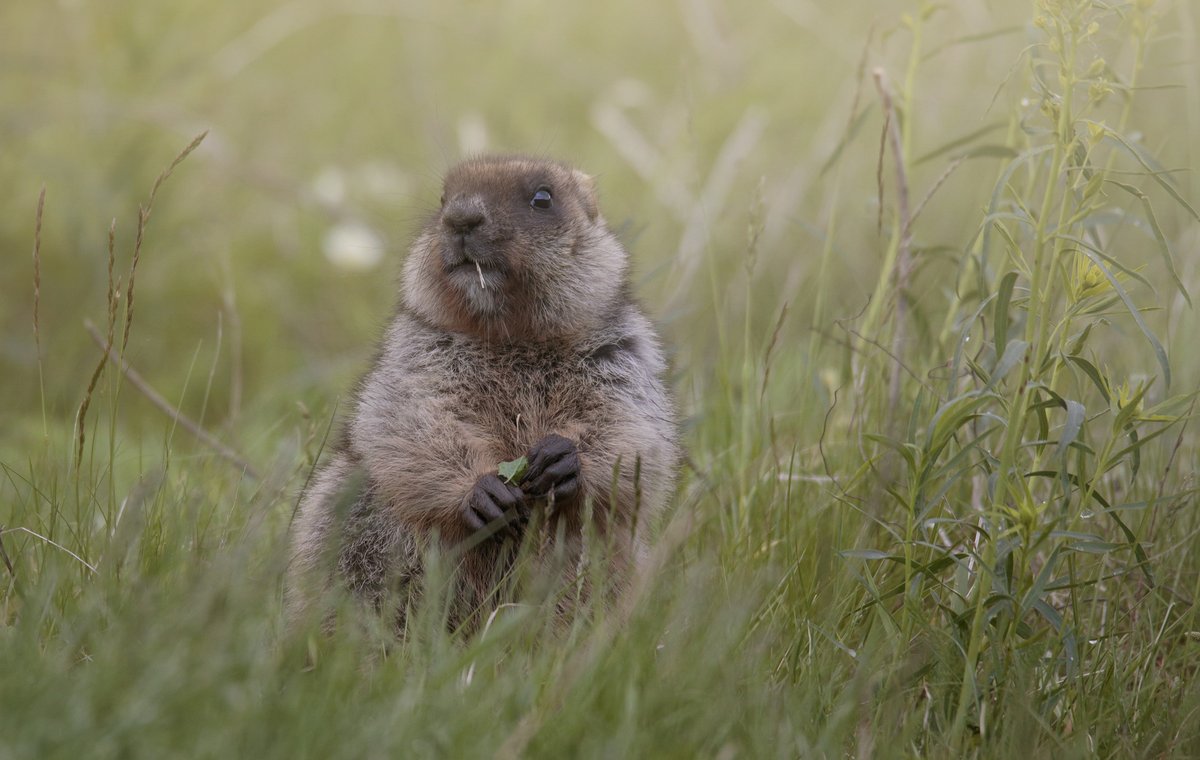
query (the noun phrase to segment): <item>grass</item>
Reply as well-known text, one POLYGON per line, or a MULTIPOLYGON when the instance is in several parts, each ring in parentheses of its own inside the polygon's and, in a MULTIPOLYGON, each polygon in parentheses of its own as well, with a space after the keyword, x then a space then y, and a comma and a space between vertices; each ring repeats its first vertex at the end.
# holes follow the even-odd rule
POLYGON ((1192 416, 1200 378, 1196 313, 1200 121, 1197 12, 1186 2, 1041 0, 1030 7, 847 2, 835 10, 782 1, 751 9, 701 2, 560 10, 523 2, 422 11, 382 5, 180 3, 3 7, 3 60, 19 75, 0 80, 1 241, 15 254, 2 261, 4 435, 0 442, 0 757, 755 756, 1190 756, 1200 753, 1197 470, 1200 442, 1192 416), (506 605, 473 638, 446 634, 435 593, 401 645, 370 615, 328 637, 282 625, 280 586, 294 502, 390 306, 399 259, 448 162, 478 146, 558 154, 599 175, 604 212, 635 254, 639 291, 671 346, 690 462, 649 572, 623 608, 589 613, 559 632, 535 596, 506 605), (107 345, 136 375, 102 359, 107 345))

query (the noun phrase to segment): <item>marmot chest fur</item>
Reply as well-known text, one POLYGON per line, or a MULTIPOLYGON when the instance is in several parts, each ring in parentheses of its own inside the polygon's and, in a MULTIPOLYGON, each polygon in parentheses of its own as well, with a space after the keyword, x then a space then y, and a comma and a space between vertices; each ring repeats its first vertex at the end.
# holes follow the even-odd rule
POLYGON ((553 523, 557 540, 537 551, 577 552, 587 515, 612 549, 612 570, 619 580, 645 546, 645 525, 661 511, 672 491, 679 455, 674 404, 664 382, 665 363, 655 331, 630 297, 627 255, 599 214, 592 178, 558 163, 524 158, 488 157, 464 161, 446 176, 441 204, 414 244, 405 264, 399 309, 382 340, 374 365, 361 382, 341 439, 304 494, 293 528, 288 602, 294 613, 304 610, 337 579, 376 604, 392 589, 420 587, 422 556, 435 539, 460 555, 458 594, 464 610, 478 610, 511 559, 513 543, 532 513, 553 523), (525 475, 513 485, 498 477, 497 464, 523 456, 529 461, 525 475))

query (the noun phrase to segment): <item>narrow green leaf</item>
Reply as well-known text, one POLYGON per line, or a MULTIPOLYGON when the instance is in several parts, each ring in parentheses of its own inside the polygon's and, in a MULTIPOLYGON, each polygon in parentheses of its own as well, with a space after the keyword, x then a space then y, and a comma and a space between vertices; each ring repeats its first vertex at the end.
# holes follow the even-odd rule
POLYGON ((944 478, 947 480, 943 485, 928 502, 929 507, 924 509, 918 516, 922 519, 926 518, 927 510, 937 503, 954 485, 958 484, 958 476, 975 467, 978 464, 968 461, 973 451, 982 445, 983 440, 992 434, 1003 430, 1006 424, 1006 420, 999 420, 999 424, 986 430, 977 437, 970 441, 951 457, 949 461, 929 474, 936 462, 928 462, 920 475, 920 480, 924 482, 935 482, 944 478))
POLYGON ((861 109, 854 117, 846 134, 820 169, 818 176, 824 176, 838 161, 847 145, 854 139, 874 106, 870 104, 861 109))
POLYGON ((955 431, 976 416, 975 411, 996 397, 991 393, 972 391, 943 404, 935 414, 927 431, 927 450, 931 459, 936 458, 955 431))
POLYGON ((922 155, 913 162, 913 166, 918 166, 971 143, 983 136, 1005 126, 1004 122, 995 122, 952 140, 922 155))
POLYGON ((1021 603, 1018 616, 1023 617, 1031 608, 1034 603, 1041 599, 1047 585, 1050 581, 1051 575, 1059 557, 1059 549, 1055 548, 1044 563, 1034 582, 1021 603))
POLYGON ((1200 215, 1183 197, 1174 186, 1163 178, 1160 171, 1151 165, 1138 149, 1123 136, 1106 125, 1086 119, 1082 122, 1104 130, 1105 134, 1115 140, 1145 169, 1149 176, 1153 179, 1182 207, 1197 221, 1200 221, 1200 215))
POLYGON ((1085 407, 1080 403, 1073 400, 1067 399, 1067 419, 1064 425, 1055 453, 1056 459, 1064 456, 1072 442, 1077 438, 1086 417, 1085 407))
POLYGON ((1070 541, 1099 541, 1102 539, 1095 534, 1076 531, 1059 530, 1049 532, 1050 538, 1055 539, 1066 539, 1070 541))
MULTIPOLYGON (((1151 569, 1148 556, 1133 532, 1097 490, 1091 489, 1091 497, 1101 506, 1103 513, 1108 515, 1117 525, 1133 550, 1139 566, 1143 572, 1150 588, 1157 585, 1151 569)), ((1087 490, 1087 486, 1074 473, 1062 473, 1051 470, 1028 472, 1025 477, 1037 477, 1055 479, 1064 477, 1081 492, 1087 490)))
POLYGON ((1046 446, 1049 442, 1049 433, 1050 427, 1049 418, 1045 406, 1036 404, 1033 408, 1036 414, 1038 423, 1039 441, 1035 442, 1038 455, 1040 456, 1046 446))
POLYGON ((950 372, 947 380, 946 395, 953 393, 960 375, 963 359, 964 349, 973 328, 989 304, 996 294, 991 294, 985 298, 969 319, 965 320, 956 346, 950 372))
POLYGON ((1001 357, 1005 352, 1007 340, 1009 321, 1008 312, 1014 285, 1018 274, 1014 271, 1009 271, 1002 279, 998 291, 997 301, 994 311, 994 343, 996 354, 1001 357))
POLYGON ((865 550, 847 550, 839 551, 837 555, 847 559, 882 560, 888 559, 897 560, 903 563, 903 557, 879 550, 863 549, 865 550))
MULTIPOLYGON (((948 567, 956 564, 967 557, 966 553, 944 555, 938 559, 924 566, 916 565, 923 572, 931 577, 948 567)), ((902 594, 905 590, 905 583, 901 582, 876 595, 874 599, 854 609, 851 614, 859 613, 884 600, 902 594)))
POLYGON ((1112 180, 1107 181, 1139 199, 1142 204, 1162 258, 1166 267, 1178 290, 1184 297, 1190 308, 1192 305, 1190 295, 1179 276, 1175 267, 1172 252, 1155 214, 1149 197, 1137 187, 1112 180))
POLYGON ((1097 368, 1089 361, 1081 356, 1073 355, 1068 355, 1066 358, 1080 368, 1088 377, 1098 389, 1106 403, 1110 403, 1110 396, 1107 384, 1097 368))
POLYGON ((1153 292, 1157 293, 1152 283, 1145 277, 1133 269, 1126 266, 1116 259, 1095 246, 1079 238, 1068 235, 1056 236, 1088 250, 1101 258, 1107 263, 1111 265, 1123 274, 1137 281, 1148 288, 1153 292))
POLYGON ((1016 150, 1008 146, 996 144, 989 144, 975 147, 957 156, 955 160, 964 160, 976 158, 1013 158, 1019 154, 1016 150))
POLYGON ((910 471, 916 471, 917 465, 914 451, 910 445, 904 443, 898 442, 884 436, 876 434, 866 434, 866 438, 882 445, 900 454, 905 460, 910 471))
MULTIPOLYGON (((1012 160, 993 189, 992 195, 989 203, 988 212, 989 217, 997 213, 1004 192, 1015 173, 1022 165, 1036 157, 1051 150, 1053 145, 1043 145, 1024 152, 1012 160)), ((981 246, 981 253, 986 259, 990 250, 990 236, 991 222, 985 220, 983 230, 983 240, 981 246)))
POLYGON ((1101 258, 1086 248, 1081 248, 1080 251, 1099 267, 1119 296, 1141 331, 1151 345, 1164 374, 1164 381, 1166 388, 1170 389, 1171 379, 1170 367, 1166 353, 1159 341, 1146 324, 1139 311, 1114 275, 1101 258))
POLYGON ((1061 632, 1063 621, 1060 613, 1043 600, 1039 599, 1032 604, 1032 609, 1039 613, 1054 629, 1057 632, 1061 632))
POLYGON ((890 486, 885 487, 885 492, 892 496, 905 510, 911 512, 912 508, 906 496, 899 491, 896 487, 890 486))
POLYGON ((1081 332, 1070 338, 1070 344, 1066 352, 1068 355, 1079 354, 1082 350, 1089 336, 1091 331, 1095 324, 1094 322, 1089 322, 1081 332))
POLYGON ((1025 32, 1025 27, 1020 25, 1002 27, 989 31, 955 38, 931 50, 922 57, 923 62, 932 59, 944 51, 960 45, 975 43, 1013 34, 1019 34, 1025 32))
POLYGON ((1008 344, 990 376, 986 389, 989 390, 1003 380, 1007 375, 1024 357, 1029 346, 1027 342, 1018 340, 1008 344))
POLYGON ((1157 430, 1153 430, 1147 433, 1143 436, 1130 436, 1131 443, 1116 453, 1111 455, 1110 459, 1114 464, 1121 461, 1127 456, 1132 456, 1136 454, 1140 448, 1162 435, 1174 427, 1174 423, 1170 425, 1164 425, 1157 430))
POLYGON ((1141 467, 1141 456, 1139 438, 1136 428, 1132 424, 1127 426, 1127 433, 1131 443, 1130 449, 1131 465, 1130 479, 1131 481, 1136 479, 1141 467))
POLYGON ((1135 419, 1140 405, 1149 387, 1149 383, 1143 382, 1137 386, 1132 396, 1128 398, 1124 404, 1118 409, 1113 423, 1114 430, 1125 427, 1135 419))
POLYGON ((1125 545, 1101 541, 1081 541, 1067 546, 1068 550, 1089 554, 1108 554, 1120 549, 1129 548, 1125 545))

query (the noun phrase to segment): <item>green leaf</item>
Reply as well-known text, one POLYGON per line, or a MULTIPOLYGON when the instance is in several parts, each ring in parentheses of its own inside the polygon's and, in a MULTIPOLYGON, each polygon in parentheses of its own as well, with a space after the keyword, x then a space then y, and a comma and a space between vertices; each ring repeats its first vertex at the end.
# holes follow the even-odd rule
POLYGON ((1103 273, 1119 296, 1137 325, 1152 347, 1164 374, 1165 387, 1170 389, 1171 377, 1170 367, 1165 350, 1159 341, 1146 324, 1139 311, 1112 272, 1105 264, 1102 258, 1086 248, 1082 248, 1078 250, 1089 258, 1103 273))
POLYGON ((901 455, 907 463, 909 470, 914 472, 918 469, 917 460, 920 451, 910 444, 899 442, 885 436, 874 434, 866 434, 866 438, 887 447, 901 455))
POLYGON ((1084 373, 1093 383, 1099 391, 1106 403, 1110 401, 1110 395, 1107 384, 1098 369, 1089 361, 1081 356, 1073 355, 1068 355, 1066 358, 1080 368, 1084 373))
POLYGON ((990 390, 1005 378, 1008 374, 1024 357, 1029 347, 1028 342, 1017 340, 1008 344, 1003 354, 999 359, 990 376, 986 389, 990 390))
POLYGON ((992 294, 986 297, 969 319, 965 320, 955 349, 951 370, 948 374, 946 394, 950 395, 954 392, 960 373, 964 356, 964 350, 974 326, 996 294, 992 294))
POLYGON ((904 557, 880 550, 864 549, 865 550, 846 550, 838 552, 839 556, 849 559, 880 560, 887 559, 904 563, 904 557))
POLYGON ((863 107, 852 119, 849 129, 821 168, 818 175, 822 177, 837 163, 848 144, 853 141, 874 106, 872 104, 863 107))
MULTIPOLYGON (((919 165, 963 147, 983 136, 1005 126, 1004 122, 994 122, 963 136, 946 143, 919 157, 913 164, 915 166, 919 165)), ((1015 155, 1015 151, 1005 146, 990 146, 994 147, 1003 147, 1008 151, 1010 156, 1015 155)))
POLYGON ((1042 599, 1038 599, 1032 604, 1032 609, 1039 613, 1055 630, 1056 632, 1060 632, 1062 628, 1063 622, 1061 614, 1042 599))
POLYGON ((528 462, 527 457, 523 456, 517 459, 500 463, 497 468, 499 476, 507 483, 514 486, 524 475, 528 467, 528 462))
POLYGON ((980 392, 972 391, 944 403, 935 414, 929 425, 926 435, 926 445, 929 460, 936 459, 952 435, 962 426, 977 416, 978 409, 996 398, 995 394, 988 392, 980 392))
POLYGON ((1010 271, 1002 278, 998 292, 997 301, 994 312, 994 345, 997 356, 1004 356, 1007 341, 1009 322, 1008 311, 1015 282, 1017 278, 1017 272, 1010 271))
POLYGON ((1113 423, 1113 429, 1123 428, 1135 420, 1142 400, 1149 387, 1149 383, 1140 383, 1134 390, 1132 395, 1122 405, 1119 397, 1117 401, 1118 407, 1113 423))
POLYGON ((1135 270, 1128 267, 1095 246, 1077 237, 1069 235, 1059 235, 1059 239, 1065 240, 1087 249, 1092 253, 1100 257, 1107 263, 1122 273, 1144 285, 1157 295, 1156 289, 1150 281, 1135 270))
POLYGON ((1085 418, 1085 407, 1078 402, 1067 399, 1066 403, 1067 409, 1067 419, 1059 439, 1055 454, 1055 458, 1064 456, 1070 444, 1077 438, 1085 418))
POLYGON ((1085 344, 1095 323, 1090 321, 1081 332, 1070 338, 1070 344, 1066 352, 1069 355, 1073 355, 1078 354, 1082 351, 1085 344))
POLYGON ((922 62, 930 60, 945 51, 960 45, 969 44, 993 39, 998 37, 1023 33, 1026 27, 1019 25, 1000 27, 990 31, 953 38, 939 46, 932 49, 922 57, 922 62))
POLYGON ((1068 548, 1072 551, 1089 554, 1109 554, 1119 549, 1128 548, 1124 545, 1101 541, 1082 541, 1071 544, 1068 548))
POLYGON ((1115 140, 1145 169, 1149 176, 1157 182, 1162 188, 1196 220, 1200 222, 1200 214, 1189 204, 1172 184, 1163 179, 1161 172, 1148 161, 1137 148, 1123 136, 1106 125, 1088 120, 1082 120, 1087 124, 1103 129, 1105 134, 1115 140))
MULTIPOLYGON (((994 187, 988 208, 989 217, 996 214, 1000 207, 1003 194, 1014 174, 1023 164, 1052 149, 1053 145, 1043 145, 1026 151, 1011 161, 994 187)), ((983 239, 980 252, 982 257, 986 258, 990 250, 991 222, 985 221, 983 228, 983 239)))
POLYGON ((1184 297, 1190 307, 1192 306, 1191 297, 1176 271, 1169 244, 1159 224, 1149 197, 1137 187, 1112 180, 1107 181, 1139 199, 1142 203, 1161 256, 1178 290, 1184 297))
POLYGON ((1112 519, 1125 537, 1128 544, 1133 550, 1139 567, 1142 571, 1150 587, 1155 587, 1157 583, 1153 574, 1148 556, 1144 548, 1133 532, 1101 494, 1084 483, 1074 473, 1061 473, 1049 470, 1024 473, 1026 478, 1037 477, 1054 479, 1063 477, 1083 493, 1090 492, 1091 498, 1099 504, 1102 512, 1112 519))

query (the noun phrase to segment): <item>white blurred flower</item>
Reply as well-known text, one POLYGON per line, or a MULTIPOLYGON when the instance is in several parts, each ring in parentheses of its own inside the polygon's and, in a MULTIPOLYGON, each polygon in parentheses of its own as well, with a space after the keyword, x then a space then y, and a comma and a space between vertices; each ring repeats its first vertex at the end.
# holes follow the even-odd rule
POLYGON ((488 147, 488 130, 482 116, 477 113, 469 113, 460 118, 457 126, 460 154, 466 156, 477 155, 486 151, 488 147))
POLYGON ((375 268, 382 259, 384 252, 384 242, 381 236, 370 227, 360 222, 341 222, 329 229, 323 240, 323 248, 326 258, 337 267, 349 271, 365 271, 375 268))
POLYGON ((329 166, 322 169, 312 181, 311 185, 312 191, 324 204, 335 206, 341 204, 345 198, 347 190, 345 177, 340 169, 334 166, 329 166))
POLYGON ((621 108, 633 108, 643 106, 656 100, 653 90, 643 81, 633 78, 623 78, 612 85, 609 91, 611 102, 621 108))
POLYGON ((840 374, 836 368, 830 367, 824 367, 819 372, 819 379, 822 384, 829 393, 835 392, 841 385, 840 374))
POLYGON ((374 161, 363 164, 356 172, 356 184, 360 184, 366 193, 375 197, 387 200, 394 200, 409 193, 412 188, 412 182, 410 177, 392 164, 382 161, 374 161))

